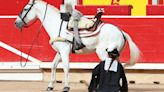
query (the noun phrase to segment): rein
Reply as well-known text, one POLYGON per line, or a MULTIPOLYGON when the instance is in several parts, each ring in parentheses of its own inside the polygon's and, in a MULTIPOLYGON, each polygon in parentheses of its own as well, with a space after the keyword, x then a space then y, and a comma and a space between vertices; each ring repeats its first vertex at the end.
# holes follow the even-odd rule
POLYGON ((59 31, 58 37, 60 37, 62 27, 63 23, 63 20, 61 20, 59 31))
MULTIPOLYGON (((47 10, 48 6, 48 3, 46 3, 46 7, 43 19, 39 28, 37 32, 37 34, 35 38, 33 40, 31 44, 29 52, 26 54, 28 55, 25 61, 25 64, 23 66, 22 61, 22 45, 20 46, 21 52, 21 58, 20 63, 21 67, 25 67, 27 65, 27 61, 32 50, 34 43, 38 38, 41 30, 43 26, 43 23, 46 17, 47 10)), ((21 29, 21 39, 22 37, 23 34, 22 33, 23 29, 21 27, 20 31, 21 29)), ((20 42, 20 44, 22 44, 22 40, 20 42)), ((27 14, 26 13, 26 15, 27 15, 27 14)), ((34 23, 35 23, 35 22, 34 21, 34 23)), ((32 24, 33 24, 33 23, 32 22, 32 24)))

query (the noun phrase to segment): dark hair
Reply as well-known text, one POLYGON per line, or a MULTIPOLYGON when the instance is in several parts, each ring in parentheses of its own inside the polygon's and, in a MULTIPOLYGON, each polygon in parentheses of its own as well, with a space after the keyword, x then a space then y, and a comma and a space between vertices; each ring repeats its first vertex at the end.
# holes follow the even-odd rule
POLYGON ((107 51, 109 56, 112 58, 116 58, 120 56, 119 52, 118 51, 116 47, 115 49, 109 52, 110 51, 107 51))

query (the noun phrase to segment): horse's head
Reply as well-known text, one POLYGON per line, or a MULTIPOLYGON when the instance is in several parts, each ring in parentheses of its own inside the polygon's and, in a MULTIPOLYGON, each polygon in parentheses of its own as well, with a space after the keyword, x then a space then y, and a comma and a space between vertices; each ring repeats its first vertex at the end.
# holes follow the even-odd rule
POLYGON ((34 9, 35 1, 36 0, 30 0, 28 3, 21 12, 15 22, 16 27, 21 29, 22 28, 28 25, 28 24, 36 19, 36 10, 34 9))

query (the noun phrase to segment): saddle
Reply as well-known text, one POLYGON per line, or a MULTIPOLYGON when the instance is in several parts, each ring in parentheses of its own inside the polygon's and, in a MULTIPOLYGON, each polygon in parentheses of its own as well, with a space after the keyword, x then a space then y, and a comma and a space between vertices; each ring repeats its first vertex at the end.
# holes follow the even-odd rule
MULTIPOLYGON (((104 12, 98 12, 93 19, 89 19, 85 17, 81 17, 80 21, 78 23, 78 30, 81 31, 85 30, 89 31, 93 31, 92 32, 96 30, 98 26, 98 25, 102 23, 101 18, 101 17, 103 13, 104 12)), ((68 31, 73 31, 74 22, 72 17, 71 17, 68 23, 67 28, 68 31)))

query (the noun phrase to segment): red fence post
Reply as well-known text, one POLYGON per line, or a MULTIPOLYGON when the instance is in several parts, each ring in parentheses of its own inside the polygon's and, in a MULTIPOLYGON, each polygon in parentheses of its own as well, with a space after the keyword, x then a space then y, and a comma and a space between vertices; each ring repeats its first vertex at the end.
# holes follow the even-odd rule
POLYGON ((152 5, 152 0, 148 0, 148 4, 152 5))
POLYGON ((159 4, 163 4, 163 0, 159 0, 159 4))
POLYGON ((83 0, 78 0, 78 4, 81 5, 83 4, 83 0))

